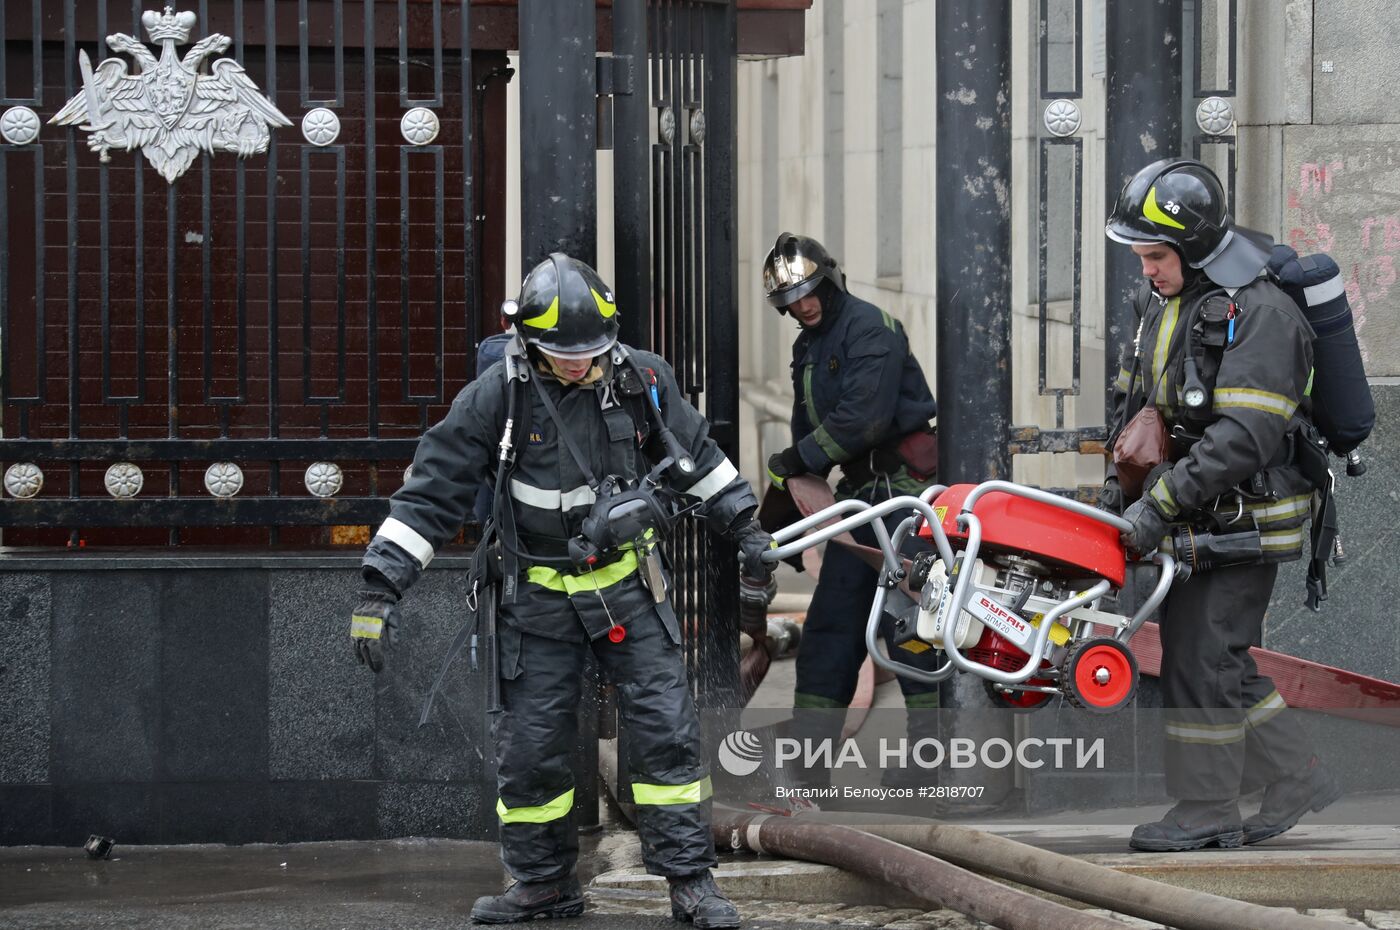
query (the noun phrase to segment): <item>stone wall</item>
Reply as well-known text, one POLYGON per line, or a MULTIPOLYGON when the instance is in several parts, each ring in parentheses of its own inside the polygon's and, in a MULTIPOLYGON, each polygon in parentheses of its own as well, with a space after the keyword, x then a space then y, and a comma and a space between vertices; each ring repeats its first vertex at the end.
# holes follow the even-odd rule
POLYGON ((60 553, 6 551, 0 558, 0 824, 0 844, 80 845, 91 832, 109 835, 124 843, 269 842, 426 836, 489 839, 495 831, 483 677, 468 672, 465 655, 455 668, 428 727, 417 729, 419 709, 446 647, 464 619, 465 559, 442 558, 403 602, 403 636, 378 678, 354 661, 347 621, 359 585, 357 557, 60 553))
MULTIPOLYGON (((789 349, 795 330, 762 301, 758 266, 777 233, 788 228, 831 243, 856 293, 899 317, 931 382, 935 364, 934 202, 936 101, 931 69, 922 66, 935 49, 934 0, 905 0, 900 14, 902 107, 900 177, 882 177, 881 165, 897 163, 881 153, 890 92, 877 54, 890 5, 868 0, 816 0, 806 19, 805 54, 799 58, 739 63, 739 215, 741 367, 750 398, 790 402, 789 349), (898 275, 882 274, 881 249, 896 240, 902 243, 898 275), (901 198, 898 216, 879 207, 890 184, 897 184, 901 198), (892 217, 900 228, 896 238, 886 226, 892 217)), ((1371 376, 1400 376, 1400 130, 1391 90, 1399 65, 1391 47, 1400 12, 1390 0, 1247 0, 1238 4, 1236 210, 1239 219, 1305 251, 1329 250, 1342 266, 1371 376)), ((1051 190, 1047 378, 1050 387, 1068 386, 1073 375, 1064 214, 1077 194, 1082 209, 1081 398, 1066 398, 1065 426, 1093 426, 1103 421, 1103 217, 1104 4, 1109 0, 1083 0, 1082 125, 1084 179, 1081 192, 1060 185, 1051 190)), ((1039 99, 1038 4, 1016 4, 1012 30, 1012 249, 1007 258, 1013 277, 1013 423, 1054 427, 1054 400, 1038 395, 1038 149, 1044 100, 1039 99)), ((759 482, 765 456, 787 445, 786 423, 759 404, 745 403, 741 471, 759 482)), ((1016 458, 1017 480, 1058 487, 1096 482, 1102 463, 1090 457, 1048 454, 1016 458)), ((1203 10, 1203 84, 1226 83, 1224 3, 1199 0, 1203 10)), ((1069 84, 1063 57, 1073 30, 1073 3, 1048 4, 1052 85, 1069 84)), ((1143 161, 1191 150, 1185 139, 1178 146, 1145 143, 1143 161)), ((1219 146, 1202 156, 1223 167, 1219 146)), ((1183 124, 1195 134, 1194 116, 1188 112, 1183 124)))

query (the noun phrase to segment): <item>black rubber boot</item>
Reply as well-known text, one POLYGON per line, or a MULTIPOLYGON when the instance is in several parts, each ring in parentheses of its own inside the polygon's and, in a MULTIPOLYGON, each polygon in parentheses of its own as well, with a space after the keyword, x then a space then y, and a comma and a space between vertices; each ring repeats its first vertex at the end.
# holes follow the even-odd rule
POLYGON ((478 898, 471 909, 471 918, 476 923, 504 924, 538 919, 576 917, 583 915, 585 901, 577 877, 572 875, 551 881, 533 882, 514 882, 503 894, 478 898))
POLYGON ((1180 801, 1157 822, 1141 825, 1135 828, 1129 842, 1130 848, 1146 851, 1178 851, 1199 849, 1210 846, 1233 848, 1241 846, 1243 841, 1243 830, 1237 803, 1233 799, 1225 801, 1180 801))
POLYGON ((736 908, 719 889, 708 869, 690 876, 669 879, 673 920, 684 922, 693 922, 697 928, 736 928, 740 926, 740 918, 736 908))
POLYGON ((1304 771, 1270 784, 1266 789, 1259 812, 1244 821, 1244 844, 1252 844, 1276 836, 1290 829, 1309 811, 1320 811, 1341 797, 1342 790, 1328 769, 1314 755, 1304 771))

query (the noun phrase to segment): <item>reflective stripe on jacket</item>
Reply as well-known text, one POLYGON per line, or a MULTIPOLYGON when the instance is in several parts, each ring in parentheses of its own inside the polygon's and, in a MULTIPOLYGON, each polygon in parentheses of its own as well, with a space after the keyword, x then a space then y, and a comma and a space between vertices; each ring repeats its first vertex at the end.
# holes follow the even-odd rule
MULTIPOLYGON (((791 421, 792 437, 807 468, 824 475, 834 466, 861 459, 876 448, 928 426, 937 413, 935 400, 917 359, 912 355, 903 326, 885 311, 847 293, 835 292, 818 327, 801 332, 793 345, 794 408, 791 421)), ((894 490, 916 493, 920 486, 916 481, 909 487, 894 490)), ((841 490, 847 493, 858 491, 843 480, 841 490)))
MULTIPOLYGON (((1142 324, 1139 337, 1141 370, 1135 391, 1145 393, 1160 378, 1156 401, 1169 425, 1182 422, 1186 412, 1181 396, 1186 354, 1191 350, 1191 334, 1180 327, 1198 326, 1203 340, 1219 340, 1219 367, 1214 376, 1212 403, 1200 439, 1145 493, 1169 519, 1214 507, 1233 512, 1236 486, 1262 470, 1267 476, 1271 499, 1245 502, 1244 507, 1259 523, 1266 561, 1287 561, 1301 555, 1305 535, 1299 529, 1309 516, 1313 488, 1292 462, 1270 465, 1284 459, 1291 423, 1310 414, 1307 393, 1311 378, 1313 331, 1295 303, 1266 278, 1260 278, 1231 295, 1205 285, 1168 301, 1160 301, 1147 285, 1139 291, 1134 305, 1142 324), (1231 302, 1236 307, 1231 341, 1227 308, 1231 302)), ((1113 392, 1113 423, 1116 431, 1128 413, 1127 382, 1133 360, 1130 346, 1113 392)))
MULTIPOLYGON (((506 421, 505 363, 497 363, 460 391, 445 418, 426 432, 418 445, 410 477, 391 499, 390 515, 373 539, 363 562, 383 574, 401 593, 413 584, 436 550, 456 536, 482 484, 494 483, 498 444, 506 421)), ((519 394, 529 411, 522 416, 526 427, 516 446, 517 461, 507 488, 522 548, 551 558, 564 555, 568 539, 577 535, 597 495, 532 387, 519 394)), ((569 639, 599 635, 653 602, 635 575, 636 555, 627 555, 592 572, 575 574, 565 565, 524 562, 520 599, 504 619, 538 635, 569 639), (560 611, 560 598, 573 595, 574 611, 560 611), (632 568, 621 578, 612 577, 624 563, 632 568), (595 592, 610 588, 605 606, 595 592)), ((616 364, 610 359, 603 378, 589 385, 566 385, 549 376, 532 373, 552 399, 575 444, 597 481, 612 474, 635 482, 662 454, 642 403, 653 403, 650 387, 630 398, 621 396, 616 364)), ((626 349, 647 378, 654 374, 661 418, 696 462, 692 474, 666 482, 699 504, 697 511, 719 532, 731 529, 741 514, 757 506, 751 489, 709 435, 709 424, 682 394, 669 365, 654 353, 626 349)))

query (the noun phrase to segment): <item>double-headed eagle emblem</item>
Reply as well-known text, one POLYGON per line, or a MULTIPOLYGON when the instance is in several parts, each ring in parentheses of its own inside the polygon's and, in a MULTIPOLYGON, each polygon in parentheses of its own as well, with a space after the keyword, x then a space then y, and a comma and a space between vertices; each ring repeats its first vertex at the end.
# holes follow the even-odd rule
POLYGON ((213 61, 209 74, 201 73, 202 64, 209 55, 226 52, 232 40, 216 32, 200 40, 180 59, 174 49, 187 43, 197 18, 193 12, 174 13, 168 5, 162 14, 146 11, 141 20, 152 41, 163 47, 158 60, 143 43, 121 32, 107 37, 107 45, 115 52, 132 54, 140 70, 130 75, 125 59, 105 58, 94 71, 85 50, 78 56, 84 87, 49 122, 61 125, 81 124, 90 134, 88 144, 106 162, 112 149, 132 151, 139 147, 156 170, 171 183, 184 174, 201 151, 228 151, 244 157, 267 152, 271 127, 291 126, 290 120, 265 97, 238 62, 224 57, 213 61))

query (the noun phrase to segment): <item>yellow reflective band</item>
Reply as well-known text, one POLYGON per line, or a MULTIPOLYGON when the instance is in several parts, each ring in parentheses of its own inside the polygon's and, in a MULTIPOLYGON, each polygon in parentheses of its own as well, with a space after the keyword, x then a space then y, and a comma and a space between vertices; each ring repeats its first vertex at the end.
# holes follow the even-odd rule
POLYGON ((1166 738, 1173 741, 1193 743, 1222 745, 1241 741, 1245 738, 1245 726, 1243 722, 1230 724, 1218 725, 1170 722, 1165 724, 1166 738))
POLYGON ((542 329, 551 329, 557 325, 559 317, 559 299, 557 294, 547 309, 540 315, 523 321, 524 325, 542 329))
POLYGON ((1280 694, 1276 690, 1248 710, 1247 721, 1252 725, 1261 724, 1287 707, 1286 703, 1280 694))
POLYGON ((1232 408, 1254 409, 1277 415, 1285 419, 1290 419, 1297 407, 1297 403, 1280 394, 1251 388, 1217 388, 1214 395, 1214 406, 1216 410, 1232 408))
POLYGON ((785 489, 785 479, 777 474, 771 469, 767 469, 767 473, 771 483, 780 490, 785 489))
POLYGON ((1261 549, 1268 551, 1289 550, 1302 545, 1303 539, 1302 529, 1269 533, 1261 533, 1261 549))
POLYGON ((885 326, 891 331, 897 333, 896 325, 894 320, 888 312, 881 310, 881 312, 885 326))
POLYGON ((812 394, 812 379, 814 364, 809 364, 804 367, 803 385, 804 389, 803 404, 810 424, 815 428, 821 425, 815 408, 815 404, 812 394))
POLYGON ((632 783, 633 797, 636 804, 652 806, 699 803, 713 796, 711 778, 707 776, 699 780, 686 784, 673 786, 637 783, 632 783))
MULTIPOLYGON (((1161 379, 1168 360, 1168 353, 1179 318, 1180 298, 1172 298, 1165 309, 1158 328, 1152 368, 1150 374, 1154 383, 1161 379)), ((1166 392, 1158 390, 1155 402, 1157 406, 1166 406, 1166 392)))
POLYGON ((1311 504, 1311 493, 1284 499, 1275 503, 1247 505, 1247 510, 1260 526, 1297 519, 1308 514, 1311 504))
POLYGON ((1304 396, 1310 396, 1313 387, 1315 374, 1315 367, 1309 370, 1309 378, 1304 390, 1304 396))
POLYGON ((546 823, 563 818, 571 811, 574 799, 574 789, 571 788, 564 793, 543 805, 531 807, 507 808, 502 800, 498 799, 496 811, 502 823, 532 823, 537 824, 546 823))
POLYGON ((1168 727, 1166 737, 1169 741, 1185 743, 1215 745, 1226 745, 1243 741, 1245 737, 1243 726, 1233 733, 1211 734, 1195 730, 1168 727))
POLYGON ((615 303, 609 301, 590 288, 590 292, 594 299, 600 314, 605 319, 609 319, 616 313, 617 309, 615 303))
POLYGON ((382 618, 354 615, 352 619, 351 636, 355 638, 378 639, 381 637, 383 622, 382 618))
POLYGON ((1120 390, 1126 392, 1129 388, 1131 377, 1131 370, 1121 367, 1115 382, 1115 387, 1120 390))
POLYGON ((1175 517, 1179 513, 1179 508, 1173 497, 1165 479, 1161 478, 1154 484, 1149 494, 1152 500, 1159 505, 1158 510, 1165 516, 1169 518, 1175 517))
POLYGON ((1143 216, 1154 223, 1167 226, 1181 230, 1185 230, 1185 226, 1168 214, 1158 205, 1155 195, 1155 185, 1148 190, 1143 209, 1143 216))
POLYGON ((634 573, 639 565, 635 551, 629 550, 617 561, 594 571, 585 572, 577 575, 569 575, 545 566, 532 566, 527 571, 527 580, 542 587, 571 596, 577 593, 597 591, 612 586, 634 573))
POLYGON ((814 437, 818 445, 831 460, 839 463, 844 462, 851 457, 830 435, 824 426, 819 426, 814 432, 814 437))

